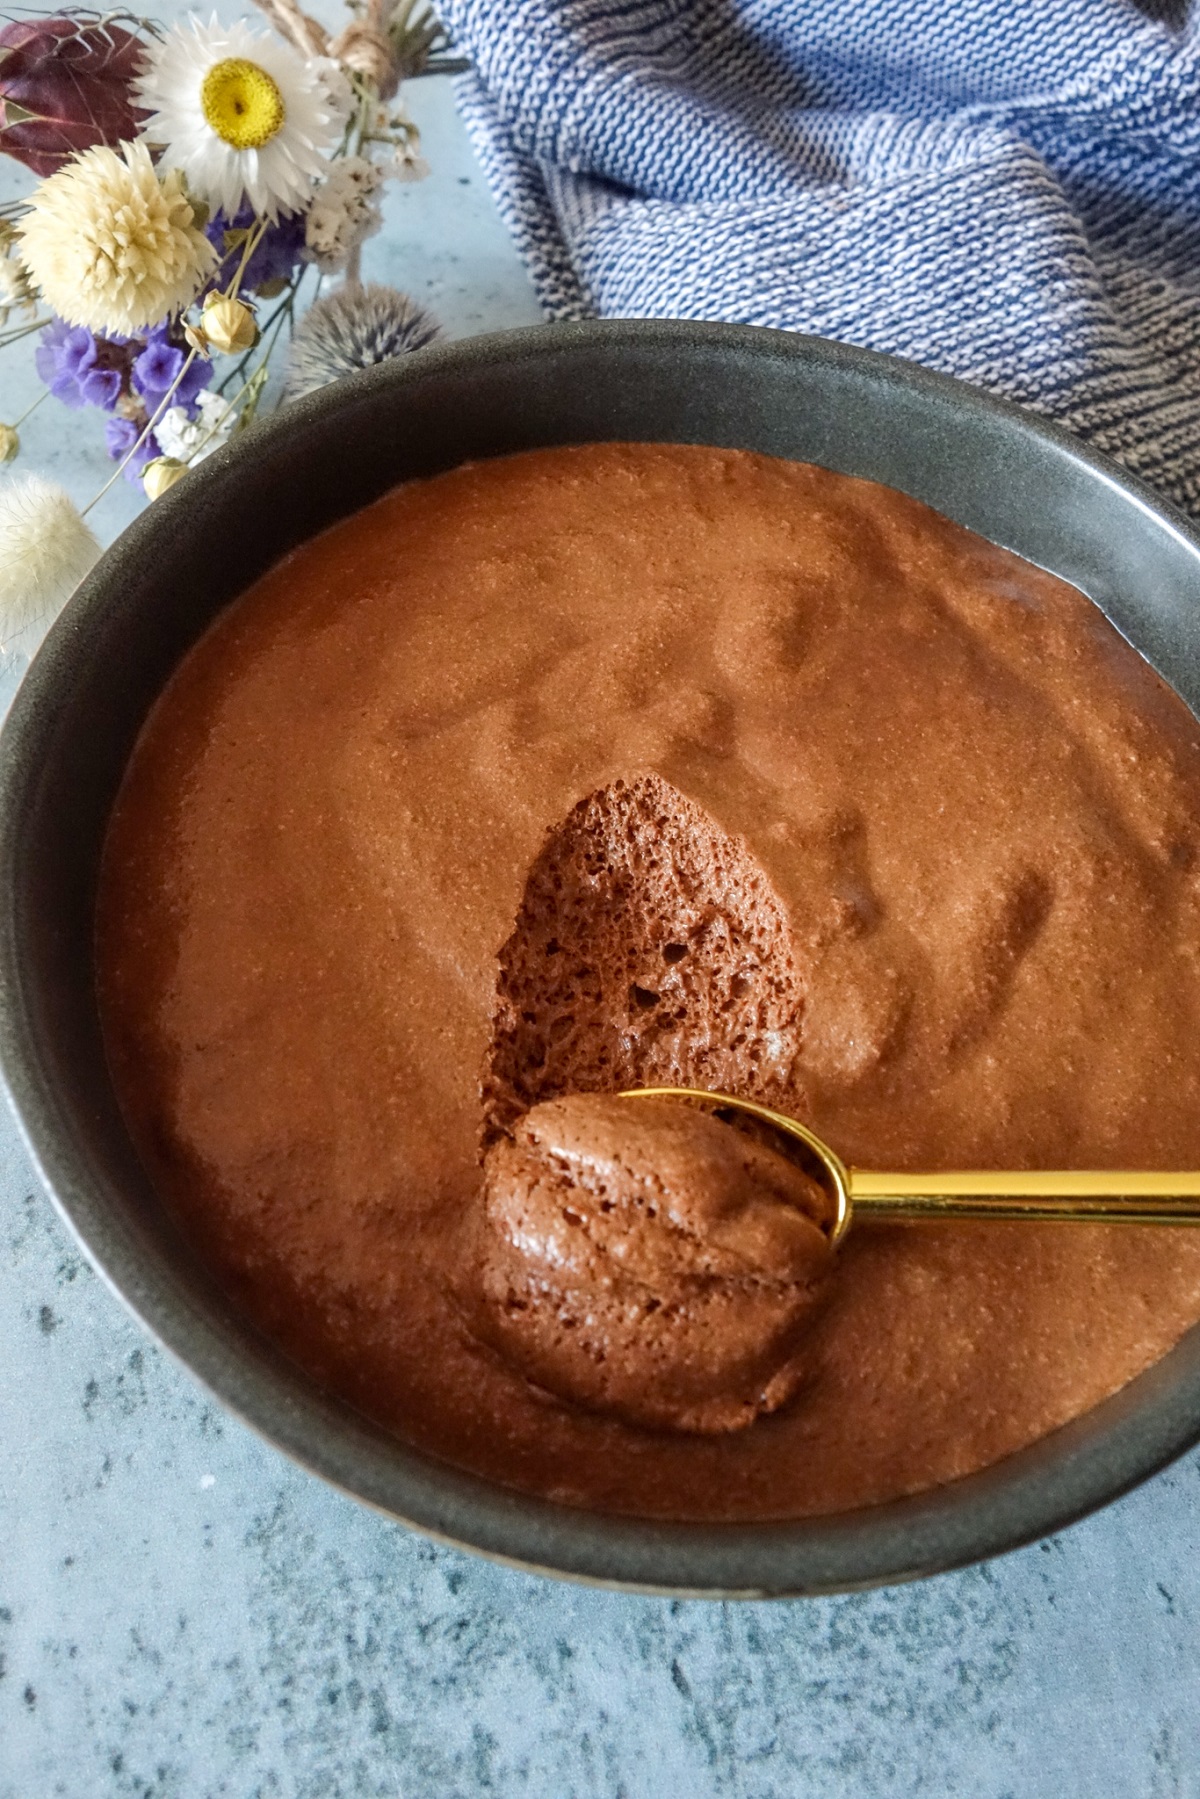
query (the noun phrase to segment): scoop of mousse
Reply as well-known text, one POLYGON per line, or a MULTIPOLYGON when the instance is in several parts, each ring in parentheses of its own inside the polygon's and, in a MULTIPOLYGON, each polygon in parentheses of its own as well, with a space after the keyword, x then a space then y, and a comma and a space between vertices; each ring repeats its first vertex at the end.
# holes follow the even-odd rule
POLYGON ((729 833, 697 803, 652 771, 589 793, 548 834, 528 873, 513 931, 499 952, 496 1003, 483 1089, 485 1147, 536 1104, 567 1094, 669 1084, 732 1092, 789 1110, 801 1103, 794 1079, 805 995, 786 908, 746 841, 729 833))
POLYGON ((831 1258, 823 1223, 829 1206, 821 1186, 786 1158, 715 1117, 680 1102, 577 1093, 537 1105, 491 1146, 485 1161, 479 1281, 483 1309, 479 1333, 531 1382, 568 1401, 648 1427, 699 1433, 735 1432, 786 1403, 805 1377, 804 1334, 821 1297, 831 1258))

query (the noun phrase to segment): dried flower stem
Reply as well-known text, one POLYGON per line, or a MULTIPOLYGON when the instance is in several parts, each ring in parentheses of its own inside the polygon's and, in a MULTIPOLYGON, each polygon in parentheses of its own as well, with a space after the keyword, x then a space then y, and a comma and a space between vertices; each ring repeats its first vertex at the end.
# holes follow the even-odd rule
POLYGON ((265 353, 266 357, 272 353, 278 334, 277 324, 280 325, 285 314, 290 320, 294 313, 294 306, 300 288, 312 265, 305 265, 290 281, 287 291, 280 299, 279 304, 264 322, 261 328, 260 344, 247 352, 228 375, 217 385, 215 391, 223 396, 226 388, 233 382, 240 380, 256 353, 267 341, 270 332, 269 345, 265 353))
MULTIPOLYGON (((271 336, 264 353, 263 361, 267 363, 272 355, 282 329, 285 317, 290 327, 294 320, 294 305, 299 286, 304 277, 305 270, 300 276, 286 303, 277 311, 272 320, 273 328, 271 336)), ((276 400, 276 410, 282 400, 276 400)))
MULTIPOLYGON (((353 146, 352 154, 361 156, 370 135, 370 126, 380 101, 380 90, 376 82, 368 77, 364 76, 354 82, 358 100, 358 106, 351 123, 350 134, 353 146)), ((352 286, 361 284, 362 240, 354 244, 347 259, 344 275, 345 284, 352 286)))
POLYGON ((330 37, 324 26, 303 11, 294 0, 255 0, 255 3, 283 38, 306 57, 327 56, 330 52, 330 37))
POLYGON ((236 297, 251 255, 261 242, 269 226, 269 221, 264 218, 257 221, 255 225, 248 230, 242 249, 242 255, 236 272, 229 286, 225 291, 227 297, 232 298, 236 297))
MULTIPOLYGON (((263 366, 269 357, 269 352, 228 403, 232 412, 251 390, 263 366)), ((212 440, 221 427, 214 424, 200 440, 187 459, 187 467, 191 465, 212 440)))
POLYGON ((153 433, 155 427, 168 408, 177 390, 196 358, 197 353, 193 348, 188 354, 176 378, 163 395, 157 408, 125 455, 117 465, 110 477, 82 510, 81 516, 85 517, 107 493, 123 472, 133 457, 153 433))
POLYGON ((395 0, 389 10, 384 0, 367 0, 366 17, 355 18, 335 38, 293 0, 254 0, 280 35, 304 56, 329 56, 372 81, 386 100, 402 82, 428 75, 454 75, 470 70, 470 59, 444 54, 452 47, 442 24, 423 0, 395 0))
POLYGON ((394 66, 400 82, 427 75, 465 72, 471 65, 467 59, 448 57, 442 53, 451 46, 445 28, 425 0, 395 0, 387 26, 394 66))
POLYGON ((38 396, 19 417, 10 422, 13 429, 19 428, 45 400, 50 397, 50 388, 44 388, 38 396))
POLYGON ((4 348, 35 332, 40 331, 53 322, 52 316, 48 316, 20 327, 14 330, 0 335, 0 348, 4 348))
MULTIPOLYGON (((229 402, 231 408, 235 407, 269 363, 285 321, 291 322, 299 286, 307 273, 306 268, 296 277, 290 291, 264 325, 259 345, 238 363, 231 378, 236 380, 243 375, 252 358, 258 353, 257 366, 247 375, 241 387, 229 402)), ((224 382, 217 392, 223 393, 224 382)))

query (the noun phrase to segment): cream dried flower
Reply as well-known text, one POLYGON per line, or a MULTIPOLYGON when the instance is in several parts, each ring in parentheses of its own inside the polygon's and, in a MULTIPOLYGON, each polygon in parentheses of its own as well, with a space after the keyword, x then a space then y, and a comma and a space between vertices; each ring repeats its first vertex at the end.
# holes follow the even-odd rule
POLYGON ((142 477, 143 490, 151 501, 158 499, 182 478, 187 471, 186 465, 175 459, 168 457, 159 457, 148 463, 142 477))
POLYGON ((35 302, 35 294, 28 272, 16 256, 9 253, 10 246, 0 236, 0 325, 6 324, 11 313, 31 310, 35 302))
POLYGON ((347 70, 335 58, 327 56, 308 58, 308 67, 318 83, 329 107, 338 120, 348 120, 357 102, 347 70))
POLYGON ((188 305, 215 261, 215 252, 195 222, 178 172, 157 173, 144 143, 121 145, 120 153, 100 146, 73 159, 36 190, 21 228, 22 258, 46 301, 65 320, 111 337, 132 336, 188 305))
POLYGON ((401 183, 411 183, 423 180, 430 174, 430 165, 421 152, 421 136, 416 124, 398 102, 394 104, 385 130, 394 136, 395 146, 387 173, 401 183))
POLYGON ((382 223, 377 197, 383 182, 383 172, 371 161, 356 155, 336 159, 318 190, 306 217, 305 238, 307 254, 323 274, 337 273, 345 267, 352 252, 366 239, 379 231, 382 223))
POLYGON ((207 347, 226 354, 242 353, 255 347, 260 335, 253 310, 242 301, 228 295, 210 293, 205 300, 197 333, 207 347))
POLYGON ((31 653, 38 639, 101 554, 99 543, 62 487, 34 475, 16 475, 0 480, 0 647, 7 651, 17 647, 31 653))
POLYGON ((420 140, 415 135, 402 140, 394 150, 389 172, 402 184, 415 183, 426 179, 431 173, 430 164, 420 152, 420 140))

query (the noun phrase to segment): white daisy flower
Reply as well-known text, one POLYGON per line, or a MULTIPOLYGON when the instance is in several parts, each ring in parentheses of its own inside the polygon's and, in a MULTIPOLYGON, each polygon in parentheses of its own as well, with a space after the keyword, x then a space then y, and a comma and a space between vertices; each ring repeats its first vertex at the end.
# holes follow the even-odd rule
POLYGON ((334 105, 328 78, 279 39, 255 31, 240 20, 223 27, 214 15, 208 25, 194 18, 172 29, 161 41, 151 45, 135 88, 140 104, 152 112, 142 136, 163 148, 163 166, 181 169, 191 192, 232 218, 246 199, 257 215, 273 219, 280 213, 301 210, 308 202, 313 182, 326 170, 325 154, 339 139, 345 121, 334 105))

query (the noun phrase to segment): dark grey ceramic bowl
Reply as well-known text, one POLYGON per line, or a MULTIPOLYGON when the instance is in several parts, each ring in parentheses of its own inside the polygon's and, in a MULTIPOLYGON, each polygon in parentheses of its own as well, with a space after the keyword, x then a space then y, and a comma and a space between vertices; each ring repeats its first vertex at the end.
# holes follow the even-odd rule
POLYGON ((1120 1494, 1200 1439, 1200 1329, 1117 1396, 1023 1452, 979 1474, 904 1502, 792 1524, 704 1528, 608 1518, 519 1497, 406 1448, 320 1390, 237 1316, 181 1240, 142 1171, 117 1109, 103 1054, 94 992, 92 924, 98 860, 107 817, 138 729, 172 669, 217 612, 289 548, 408 477, 527 447, 603 439, 671 440, 741 447, 819 463, 895 486, 1083 588, 1193 706, 1200 702, 1200 537, 1147 489, 1052 425, 964 386, 891 359, 796 335, 701 324, 610 322, 485 337, 387 365, 309 399, 217 455, 140 518, 105 557, 56 624, 26 678, 1 739, 0 785, 0 1056, 13 1107, 45 1185, 94 1262, 142 1322, 228 1407, 301 1464, 373 1506, 428 1533, 522 1566, 624 1587, 727 1596, 821 1593, 913 1578, 998 1553, 1052 1531, 1120 1494))

